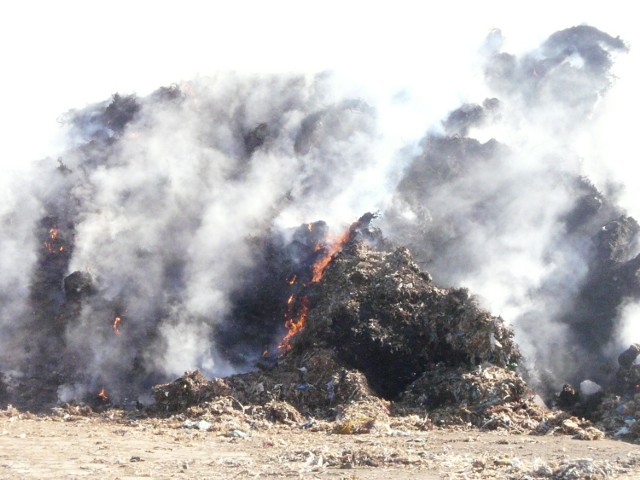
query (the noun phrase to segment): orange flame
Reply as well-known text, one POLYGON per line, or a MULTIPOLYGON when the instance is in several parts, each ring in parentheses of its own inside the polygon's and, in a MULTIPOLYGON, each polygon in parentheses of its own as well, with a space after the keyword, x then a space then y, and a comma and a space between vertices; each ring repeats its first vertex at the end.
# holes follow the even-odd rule
POLYGON ((100 392, 96 395, 104 401, 108 401, 109 397, 106 395, 105 388, 102 388, 100 392))
POLYGON ((55 226, 49 229, 48 240, 44 241, 44 246, 48 253, 53 254, 59 253, 64 251, 64 246, 59 245, 60 241, 59 236, 59 230, 55 226))
MULTIPOLYGON (((332 239, 327 246, 317 245, 315 251, 317 252, 324 249, 324 254, 312 264, 312 270, 313 274, 311 282, 315 283, 319 282, 322 278, 326 269, 334 257, 354 235, 358 227, 362 226, 364 221, 368 223, 376 215, 367 214, 354 223, 344 232, 339 236, 332 239)), ((301 306, 296 320, 293 312, 296 298, 293 294, 289 296, 287 303, 287 311, 285 315, 285 326, 288 332, 277 347, 283 353, 291 350, 291 339, 304 329, 309 311, 309 301, 308 297, 304 296, 300 299, 301 306)), ((288 281, 289 285, 295 284, 296 276, 294 275, 292 279, 288 281)), ((308 231, 313 231, 313 224, 309 223, 307 226, 308 231)))
POLYGON ((350 228, 334 240, 330 244, 326 249, 326 253, 312 265, 312 270, 313 272, 312 283, 318 283, 322 278, 324 272, 336 253, 340 251, 346 243, 351 237, 352 233, 352 229, 350 228))
POLYGON ((293 276, 288 282, 289 285, 293 285, 296 281, 297 279, 297 275, 293 275, 293 276))
POLYGON ((296 321, 288 315, 285 325, 288 331, 288 332, 278 346, 278 349, 282 352, 290 351, 292 347, 290 341, 294 336, 304 329, 309 309, 308 297, 302 297, 301 302, 301 309, 296 321))
POLYGON ((113 329, 116 335, 120 335, 122 333, 119 327, 120 323, 121 323, 122 319, 120 316, 116 316, 113 323, 113 329))

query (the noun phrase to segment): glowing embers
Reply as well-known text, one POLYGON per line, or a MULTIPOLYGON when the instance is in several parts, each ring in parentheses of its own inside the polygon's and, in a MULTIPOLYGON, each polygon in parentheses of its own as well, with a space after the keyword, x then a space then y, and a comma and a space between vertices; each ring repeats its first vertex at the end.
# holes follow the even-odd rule
POLYGON ((341 235, 331 241, 329 245, 324 247, 325 253, 319 259, 315 261, 312 267, 313 274, 311 282, 316 283, 320 281, 327 267, 335 254, 339 252, 353 235, 352 228, 350 228, 341 235))
MULTIPOLYGON (((308 296, 302 295, 298 298, 294 294, 290 294, 287 301, 287 309, 285 315, 285 327, 288 331, 278 346, 278 349, 282 354, 292 349, 291 342, 292 338, 304 329, 309 311, 310 302, 308 296)), ((331 240, 328 245, 316 245, 314 252, 322 252, 321 256, 317 258, 311 266, 311 283, 316 283, 321 280, 326 269, 335 255, 340 251, 353 235, 353 226, 336 238, 331 240)), ((294 275, 287 283, 293 287, 298 279, 298 275, 294 275)), ((313 224, 307 224, 307 229, 310 233, 313 229, 313 224)), ((305 283, 302 287, 303 289, 309 285, 305 283)))
POLYGON ((285 317, 286 318, 285 327, 287 329, 287 333, 278 346, 278 349, 283 353, 292 349, 290 340, 297 334, 304 329, 309 310, 309 301, 308 297, 304 296, 300 299, 299 305, 296 304, 294 299, 289 303, 285 317), (293 313, 294 309, 297 313, 293 313))
MULTIPOLYGON (((287 299, 287 307, 285 315, 285 326, 287 332, 277 347, 281 355, 292 349, 291 340, 302 331, 305 327, 310 308, 310 300, 305 292, 310 283, 318 283, 323 277, 324 273, 336 254, 340 252, 356 235, 359 230, 368 226, 372 219, 376 218, 377 214, 373 213, 365 213, 345 231, 337 237, 330 237, 323 242, 317 239, 313 241, 314 260, 307 272, 299 272, 291 277, 287 282, 292 292, 287 299), (295 285, 299 278, 307 279, 311 277, 310 281, 303 283, 301 287, 295 285)), ((314 223, 309 223, 305 225, 308 232, 314 232, 314 223)), ((268 357, 270 353, 268 349, 263 353, 263 357, 268 357)))
POLYGON ((56 254, 64 252, 65 248, 60 237, 59 229, 54 226, 49 229, 47 240, 44 241, 44 246, 46 250, 49 254, 56 254))
POLYGON ((112 326, 113 330, 116 335, 121 335, 122 333, 121 329, 120 329, 122 321, 122 317, 118 315, 119 316, 115 316, 112 326))
POLYGON ((102 388, 100 392, 97 395, 97 397, 101 399, 102 401, 106 402, 110 399, 109 398, 106 393, 105 388, 102 388))

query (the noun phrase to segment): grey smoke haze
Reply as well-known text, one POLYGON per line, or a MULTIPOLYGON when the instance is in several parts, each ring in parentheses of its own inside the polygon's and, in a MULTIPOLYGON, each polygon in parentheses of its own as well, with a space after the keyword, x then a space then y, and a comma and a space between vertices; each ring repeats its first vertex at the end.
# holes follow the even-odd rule
POLYGON ((594 131, 591 121, 612 83, 611 67, 614 55, 628 50, 624 42, 585 25, 555 33, 537 50, 520 57, 501 51, 500 31, 492 31, 487 40, 485 76, 496 98, 486 99, 482 105, 466 105, 451 114, 444 123, 445 133, 429 133, 423 141, 423 153, 415 158, 398 188, 383 228, 397 241, 406 241, 435 279, 448 285, 464 285, 482 296, 486 306, 512 323, 532 368, 553 372, 554 388, 604 361, 602 352, 615 329, 589 325, 594 319, 591 312, 582 319, 576 318, 586 277, 597 274, 593 259, 599 254, 595 238, 600 228, 625 212, 613 205, 584 177, 586 172, 576 147, 579 136, 594 131), (590 327, 593 340, 584 338, 590 327))
POLYGON ((25 322, 30 282, 29 273, 36 261, 38 245, 33 234, 33 220, 42 214, 42 208, 37 199, 33 197, 28 175, 17 175, 12 178, 5 177, 2 181, 0 208, 0 267, 0 344, 0 362, 3 366, 22 361, 24 357, 23 347, 26 333, 22 329, 25 322))
MULTIPOLYGON (((114 394, 123 395, 134 377, 143 382, 154 382, 197 367, 210 375, 225 375, 232 369, 213 343, 214 327, 229 320, 231 295, 253 274, 256 238, 264 237, 274 224, 290 226, 323 217, 339 228, 363 210, 360 192, 369 187, 358 179, 363 175, 385 175, 375 151, 377 142, 374 109, 361 100, 334 98, 329 79, 322 75, 315 77, 238 77, 227 75, 161 90, 143 100, 117 95, 110 101, 68 115, 75 148, 62 157, 59 167, 45 162, 41 171, 54 178, 43 203, 51 220, 40 232, 44 240, 30 239, 37 252, 52 227, 58 228, 67 250, 54 254, 53 262, 69 254, 67 274, 78 270, 90 274, 96 291, 73 322, 61 326, 67 367, 79 369, 76 384, 61 387, 62 398, 96 391, 106 384, 114 394), (111 327, 116 316, 121 317, 120 336, 111 327)), ((20 228, 33 229, 45 208, 22 217, 20 228)), ((14 317, 3 316, 5 345, 17 338, 9 330, 14 317)), ((10 355, 2 369, 24 369, 18 356, 10 355)), ((2 241, 15 249, 15 240, 20 231, 12 227, 2 241)), ((30 354, 47 341, 31 331, 30 354)), ((22 282, 34 275, 23 260, 17 274, 22 282)), ((35 321, 23 321, 16 328, 27 336, 35 321)), ((15 281, 2 286, 7 295, 15 295, 15 281)), ((17 298, 27 316, 28 302, 17 298)), ((61 300, 48 313, 56 316, 61 300)), ((35 258, 34 247, 25 252, 35 258)))
MULTIPOLYGON (((0 371, 24 374, 44 363, 60 362, 51 375, 61 381, 57 392, 62 401, 94 393, 105 386, 116 396, 138 395, 149 385, 197 368, 214 377, 248 366, 232 362, 215 339, 219 325, 235 325, 238 297, 257 276, 265 275, 262 245, 266 238, 290 236, 294 226, 322 219, 338 232, 368 210, 383 212, 378 224, 387 238, 410 247, 419 263, 440 283, 467 287, 517 328, 518 340, 536 368, 553 372, 558 383, 582 374, 583 368, 572 364, 583 356, 595 355, 594 362, 607 360, 603 349, 618 331, 613 317, 603 326, 604 342, 600 347, 582 338, 585 327, 571 315, 592 272, 598 248, 595 236, 602 226, 626 213, 605 197, 615 198, 615 189, 599 191, 588 181, 575 143, 593 126, 611 83, 613 54, 627 50, 621 41, 589 27, 578 27, 553 34, 538 50, 518 57, 502 51, 500 32, 492 32, 484 48, 485 78, 493 97, 462 106, 441 123, 421 125, 425 138, 410 144, 380 127, 387 124, 374 98, 348 95, 333 77, 221 75, 160 89, 146 98, 119 96, 68 115, 70 149, 59 161, 48 159, 7 181, 1 206, 0 265, 5 273, 0 279, 0 371), (93 294, 76 304, 60 280, 74 271, 91 275, 93 294), (55 253, 44 251, 52 229, 60 230, 55 253), (112 328, 115 317, 121 317, 120 335, 112 328), (51 294, 38 296, 38 284, 51 294), (43 306, 35 314, 31 304, 43 306)), ((637 252, 632 249, 618 262, 628 261, 637 252)))

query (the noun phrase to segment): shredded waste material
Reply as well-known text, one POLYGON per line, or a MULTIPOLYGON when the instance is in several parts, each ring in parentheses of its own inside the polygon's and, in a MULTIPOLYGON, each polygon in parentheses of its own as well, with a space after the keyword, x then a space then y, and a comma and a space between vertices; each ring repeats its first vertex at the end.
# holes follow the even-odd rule
POLYGON ((175 381, 153 387, 156 413, 168 415, 189 415, 234 414, 238 420, 237 427, 266 422, 343 434, 353 434, 400 430, 428 430, 436 428, 476 428, 536 434, 562 434, 585 440, 603 439, 604 433, 588 421, 561 410, 547 408, 539 397, 533 394, 518 371, 521 356, 513 339, 513 333, 503 320, 481 309, 466 290, 437 288, 426 273, 419 270, 405 247, 383 252, 357 237, 335 254, 322 279, 305 292, 311 301, 306 324, 291 340, 291 349, 268 362, 256 371, 208 380, 198 371, 189 372, 175 381))

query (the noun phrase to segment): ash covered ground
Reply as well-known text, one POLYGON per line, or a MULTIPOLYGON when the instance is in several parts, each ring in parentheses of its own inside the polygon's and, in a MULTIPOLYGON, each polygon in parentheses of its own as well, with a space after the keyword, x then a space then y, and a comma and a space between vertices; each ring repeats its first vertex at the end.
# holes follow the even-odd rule
POLYGON ((87 416, 111 409, 146 418, 181 418, 181 427, 212 431, 220 421, 239 436, 274 425, 345 434, 404 431, 423 432, 443 427, 474 428, 543 435, 557 433, 585 440, 601 439, 605 434, 634 441, 640 434, 640 369, 635 361, 640 348, 623 344, 619 332, 633 324, 629 315, 640 296, 639 224, 616 201, 620 186, 595 184, 586 176, 571 143, 591 127, 590 120, 612 84, 612 61, 628 49, 622 40, 586 25, 555 32, 539 49, 520 57, 502 51, 500 32, 492 32, 485 46, 485 79, 494 96, 457 108, 413 145, 399 145, 384 137, 375 104, 336 92, 328 75, 251 77, 228 75, 162 88, 146 98, 116 94, 106 102, 67 114, 71 148, 62 158, 42 160, 30 177, 16 180, 9 193, 12 199, 2 211, 0 304, 0 403, 31 411, 87 416))

